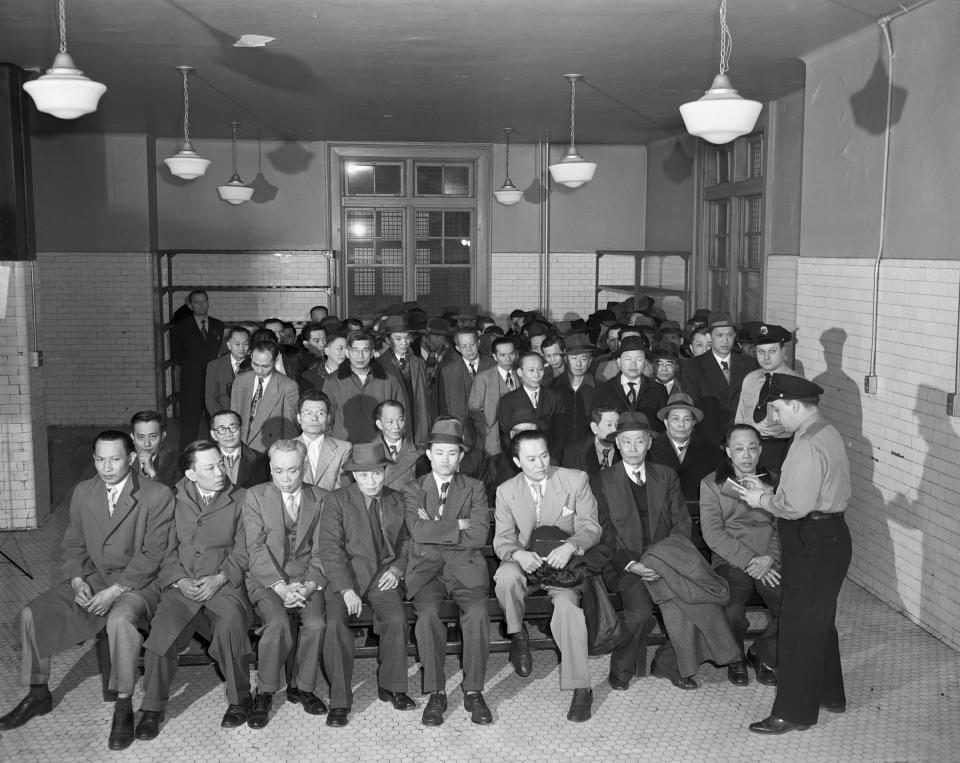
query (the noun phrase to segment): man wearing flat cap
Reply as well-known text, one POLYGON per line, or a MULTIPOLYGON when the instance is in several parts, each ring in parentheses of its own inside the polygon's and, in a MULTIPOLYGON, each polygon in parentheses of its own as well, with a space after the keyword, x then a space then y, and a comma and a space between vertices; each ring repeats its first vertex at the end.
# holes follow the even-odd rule
POLYGON ((729 314, 725 312, 711 312, 708 325, 711 344, 710 350, 699 356, 690 359, 684 366, 684 389, 703 412, 704 418, 700 428, 701 434, 718 449, 721 445, 727 429, 733 421, 742 382, 747 373, 758 367, 753 358, 732 352, 736 338, 736 329, 729 314))
POLYGON ((621 413, 627 412, 642 413, 652 425, 652 429, 662 432, 663 426, 656 416, 657 412, 667 404, 667 394, 663 386, 642 375, 646 360, 646 355, 649 350, 649 342, 643 336, 628 336, 621 341, 617 354, 617 363, 620 370, 615 376, 599 385, 594 400, 594 406, 605 405, 612 405, 621 413))
POLYGON ((772 374, 801 376, 786 364, 784 345, 792 340, 792 334, 783 327, 770 324, 755 324, 749 338, 755 348, 755 355, 760 367, 746 375, 743 381, 734 419, 735 423, 753 425, 760 433, 762 445, 761 459, 759 465, 779 473, 788 450, 791 437, 779 422, 775 422, 768 411, 765 400, 772 374))
POLYGON ((847 709, 835 620, 837 599, 851 559, 851 537, 843 515, 851 497, 850 468, 841 434, 819 413, 819 397, 824 391, 818 385, 796 376, 773 374, 765 401, 772 416, 794 438, 783 465, 782 476, 776 491, 754 480, 744 499, 751 507, 763 509, 778 518, 784 586, 782 598, 776 699, 769 717, 750 726, 751 732, 777 734, 806 728, 817 723, 820 708, 839 714, 847 709))
POLYGON ((355 445, 351 458, 344 465, 344 470, 353 474, 354 483, 334 491, 329 498, 319 521, 314 552, 329 579, 324 593, 327 623, 322 650, 324 667, 330 682, 330 707, 326 723, 330 726, 346 726, 352 705, 352 681, 354 657, 354 639, 348 618, 359 615, 365 604, 374 611, 373 630, 379 638, 377 682, 379 700, 391 703, 398 710, 411 710, 417 706, 407 694, 407 626, 402 579, 407 565, 409 537, 405 526, 402 494, 384 486, 385 469, 390 463, 380 442, 355 445))

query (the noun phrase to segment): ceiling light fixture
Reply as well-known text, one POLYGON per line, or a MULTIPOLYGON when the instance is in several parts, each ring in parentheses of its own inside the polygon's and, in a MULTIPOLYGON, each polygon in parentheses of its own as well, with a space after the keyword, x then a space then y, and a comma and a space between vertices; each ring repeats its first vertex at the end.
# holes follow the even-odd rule
POLYGON ((511 206, 519 202, 523 195, 522 191, 514 186, 509 175, 510 139, 513 128, 508 127, 504 127, 503 131, 505 135, 505 180, 501 188, 493 193, 497 201, 504 206, 511 206))
POLYGON ((245 185, 239 176, 237 167, 238 163, 237 130, 239 122, 233 121, 229 123, 232 128, 232 159, 233 173, 228 183, 217 188, 218 194, 222 200, 232 205, 239 205, 251 200, 254 191, 252 187, 245 185))
POLYGON ((196 153, 189 138, 189 101, 188 76, 195 72, 195 68, 190 66, 177 66, 176 69, 181 73, 183 80, 183 102, 184 106, 183 129, 184 137, 179 150, 175 155, 164 160, 173 175, 182 179, 189 180, 195 179, 203 175, 210 164, 210 160, 204 159, 196 153))
POLYGON ((576 82, 583 77, 579 74, 567 74, 563 76, 570 82, 571 91, 570 100, 570 144, 564 157, 559 163, 549 165, 549 171, 554 181, 571 188, 576 188, 581 186, 592 179, 597 167, 596 163, 586 162, 575 147, 575 92, 576 82))
POLYGON ((65 29, 66 25, 64 0, 58 0, 58 17, 60 41, 59 50, 50 69, 42 76, 23 85, 24 90, 31 96, 38 110, 61 119, 74 119, 86 114, 96 111, 99 100, 107 88, 104 84, 90 80, 77 67, 67 51, 65 29))
POLYGON ((690 134, 715 144, 724 144, 752 131, 762 108, 761 102, 743 99, 737 92, 726 73, 729 68, 729 59, 732 48, 732 37, 726 22, 727 10, 726 0, 721 0, 720 15, 720 40, 721 56, 720 69, 711 86, 700 99, 680 106, 680 111, 687 130, 690 134))

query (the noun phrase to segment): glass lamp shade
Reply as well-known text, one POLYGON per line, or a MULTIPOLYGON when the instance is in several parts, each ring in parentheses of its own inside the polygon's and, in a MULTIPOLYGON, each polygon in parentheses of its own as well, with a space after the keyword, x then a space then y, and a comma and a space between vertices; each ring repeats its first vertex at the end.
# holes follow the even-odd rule
POLYGON ((714 80, 710 89, 699 100, 680 105, 680 111, 687 130, 690 134, 715 144, 724 144, 752 131, 762 108, 761 102, 743 99, 737 92, 726 75, 717 75, 714 80))
POLYGON ((51 68, 42 76, 23 85, 24 89, 32 98, 38 110, 61 119, 74 119, 95 111, 100 98, 107 89, 104 84, 90 80, 76 67, 70 55, 64 52, 57 55, 51 68))
POLYGON ((210 164, 210 160, 204 159, 197 154, 189 141, 184 141, 179 151, 173 156, 164 160, 173 175, 182 179, 189 180, 195 179, 203 175, 210 164))
POLYGON ((253 187, 246 186, 237 174, 234 174, 228 183, 224 185, 218 186, 217 190, 219 195, 222 200, 232 205, 239 205, 248 201, 252 198, 254 191, 253 187))
POLYGON ((558 163, 549 165, 549 171, 554 181, 570 188, 577 188, 590 181, 593 177, 597 167, 596 163, 586 162, 575 148, 571 146, 562 160, 558 163))
POLYGON ((515 187, 512 182, 508 177, 501 188, 493 192, 498 203, 505 206, 510 206, 514 205, 520 201, 523 195, 523 191, 515 187))

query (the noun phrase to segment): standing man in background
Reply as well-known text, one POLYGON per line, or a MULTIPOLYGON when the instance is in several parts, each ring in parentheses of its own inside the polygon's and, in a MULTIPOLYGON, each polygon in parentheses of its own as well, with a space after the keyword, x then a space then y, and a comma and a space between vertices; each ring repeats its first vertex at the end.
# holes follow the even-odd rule
POLYGON ((174 386, 177 391, 180 417, 179 446, 180 451, 190 442, 205 437, 208 426, 205 408, 205 392, 206 372, 209 362, 218 357, 224 339, 224 325, 220 320, 208 316, 209 303, 207 293, 201 289, 189 293, 188 301, 192 310, 192 316, 174 323, 170 330, 171 359, 174 367, 174 386))

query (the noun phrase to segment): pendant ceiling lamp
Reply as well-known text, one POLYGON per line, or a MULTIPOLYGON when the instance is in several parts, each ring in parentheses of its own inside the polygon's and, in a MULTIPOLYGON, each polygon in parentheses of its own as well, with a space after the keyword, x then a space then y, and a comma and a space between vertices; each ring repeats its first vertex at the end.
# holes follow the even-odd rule
POLYGON ((192 66, 177 66, 176 69, 181 73, 183 81, 183 100, 184 108, 183 129, 184 137, 179 150, 175 155, 164 160, 173 175, 186 180, 195 179, 203 175, 211 161, 204 159, 195 152, 189 138, 189 99, 188 76, 196 71, 192 66))
POLYGON ((519 202, 523 196, 523 192, 514 185, 511 180, 509 174, 510 138, 513 128, 506 127, 502 129, 505 134, 505 180, 500 189, 494 192, 494 196, 499 203, 505 206, 512 206, 519 202))
POLYGON ((570 82, 571 91, 570 102, 570 144, 564 157, 559 163, 549 165, 549 171, 554 181, 571 188, 576 188, 581 186, 592 179, 597 167, 596 163, 586 162, 575 147, 575 92, 576 82, 583 77, 579 74, 568 74, 563 76, 570 82))
POLYGON ((232 161, 233 173, 228 183, 217 188, 218 194, 222 200, 232 205, 240 205, 250 200, 255 189, 244 184, 238 173, 237 129, 240 124, 233 120, 230 124, 232 128, 232 161))
POLYGON ((732 46, 732 37, 726 22, 727 9, 726 0, 721 0, 720 17, 720 42, 721 54, 720 69, 711 86, 700 99, 680 106, 680 111, 687 130, 690 134, 715 144, 724 144, 752 131, 762 107, 760 102, 743 99, 733 87, 727 74, 732 46))
POLYGON ((65 25, 66 27, 64 0, 58 0, 58 17, 60 41, 59 50, 52 65, 44 75, 23 85, 24 90, 31 96, 38 110, 61 119, 73 119, 95 111, 100 98, 107 89, 104 84, 90 80, 77 68, 72 58, 67 51, 65 25))

